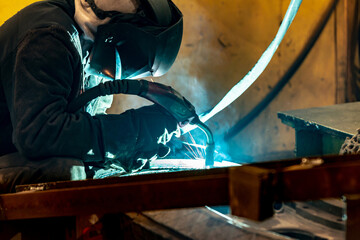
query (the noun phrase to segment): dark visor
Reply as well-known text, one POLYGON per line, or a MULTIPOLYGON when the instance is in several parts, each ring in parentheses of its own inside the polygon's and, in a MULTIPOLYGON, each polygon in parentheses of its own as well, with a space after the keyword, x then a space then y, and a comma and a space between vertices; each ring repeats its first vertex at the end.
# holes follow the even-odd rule
POLYGON ((92 53, 90 57, 90 66, 95 70, 97 74, 103 75, 112 79, 116 79, 137 78, 149 76, 160 76, 166 73, 170 68, 175 60, 179 50, 181 42, 183 30, 183 18, 181 13, 177 7, 169 0, 169 5, 171 12, 171 20, 169 26, 163 27, 150 18, 146 17, 142 11, 135 14, 114 14, 109 24, 99 26, 96 35, 92 53))

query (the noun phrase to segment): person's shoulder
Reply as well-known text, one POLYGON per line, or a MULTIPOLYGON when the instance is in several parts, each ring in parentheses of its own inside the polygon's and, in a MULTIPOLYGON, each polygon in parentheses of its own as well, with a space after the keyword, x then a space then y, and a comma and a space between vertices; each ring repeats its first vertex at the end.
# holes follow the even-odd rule
POLYGON ((79 51, 79 33, 73 18, 73 7, 66 2, 71 0, 52 0, 50 1, 44 1, 36 2, 24 8, 3 24, 0 28, 0 45, 2 49, 0 52, 0 60, 8 57, 19 45, 23 46, 39 41, 33 38, 42 37, 49 39, 54 38, 57 43, 59 39, 63 44, 62 46, 68 47, 71 52, 75 54, 79 51))
POLYGON ((72 7, 64 0, 51 0, 49 1, 45 1, 35 2, 22 10, 19 15, 19 19, 21 31, 24 35, 21 41, 25 39, 30 40, 35 38, 54 39, 63 43, 62 46, 66 46, 73 51, 80 52, 80 44, 79 33, 72 15, 73 14, 72 7))
POLYGON ((79 36, 76 31, 72 32, 69 31, 60 25, 51 25, 51 26, 35 28, 27 32, 23 39, 19 44, 18 49, 21 51, 27 48, 30 52, 34 52, 35 48, 37 53, 46 55, 49 50, 53 54, 57 54, 60 56, 64 56, 68 53, 78 60, 79 62, 81 58, 81 45, 79 36))
POLYGON ((74 17, 74 13, 70 6, 66 4, 66 0, 61 4, 62 1, 42 1, 40 2, 36 2, 30 5, 19 12, 19 20, 23 25, 24 27, 33 28, 37 28, 53 26, 60 26, 72 32, 74 29, 75 24, 74 17))

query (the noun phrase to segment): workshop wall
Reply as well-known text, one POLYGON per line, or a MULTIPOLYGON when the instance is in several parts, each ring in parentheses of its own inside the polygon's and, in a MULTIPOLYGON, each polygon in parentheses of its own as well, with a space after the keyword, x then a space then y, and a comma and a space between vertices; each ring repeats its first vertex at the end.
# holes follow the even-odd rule
MULTIPOLYGON (((273 39, 279 27, 290 1, 286 0, 268 1, 257 0, 219 1, 200 0, 186 1, 174 0, 184 14, 185 27, 184 38, 180 54, 172 70, 159 81, 172 83, 174 87, 180 91, 202 112, 213 106, 250 70, 273 39)), ((228 142, 231 155, 240 160, 247 161, 249 156, 257 160, 276 158, 280 156, 282 152, 290 153, 294 150, 295 134, 293 129, 282 124, 277 117, 277 112, 286 110, 331 105, 335 103, 335 49, 334 16, 332 16, 322 35, 299 70, 276 98, 257 118, 235 137, 228 142)), ((278 50, 267 68, 255 83, 249 88, 247 92, 231 105, 208 122, 218 138, 232 126, 240 118, 246 115, 270 90, 288 68, 303 46, 330 1, 326 0, 312 1, 304 0, 296 17, 278 50)))
MULTIPOLYGON (((173 0, 184 13, 184 36, 179 55, 172 69, 164 76, 155 80, 166 84, 170 84, 194 104, 200 113, 214 106, 254 65, 275 36, 289 4, 290 0, 275 0, 271 1, 255 0, 194 0, 190 1, 180 0, 173 0)), ((282 124, 277 117, 277 112, 286 110, 331 105, 335 103, 336 74, 335 69, 335 47, 334 16, 332 16, 322 35, 299 70, 282 91, 266 109, 250 124, 237 135, 225 144, 231 149, 230 154, 238 160, 246 161, 268 159, 280 155, 277 153, 288 153, 294 150, 295 135, 294 130, 282 124)), ((246 115, 271 89, 287 69, 303 46, 330 0, 304 0, 295 19, 278 50, 267 68, 259 78, 247 92, 226 109, 207 122, 213 130, 219 143, 223 133, 227 131, 238 119, 246 115)), ((34 1, 30 0, 0 1, 0 24, 22 7, 34 1)), ((135 97, 116 96, 110 113, 118 113, 130 107, 137 107, 143 104, 147 103, 135 97)))

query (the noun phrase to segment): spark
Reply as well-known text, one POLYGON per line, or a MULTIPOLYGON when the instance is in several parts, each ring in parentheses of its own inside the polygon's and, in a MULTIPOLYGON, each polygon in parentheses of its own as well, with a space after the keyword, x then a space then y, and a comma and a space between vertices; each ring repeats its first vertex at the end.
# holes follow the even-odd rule
POLYGON ((204 157, 201 151, 199 150, 202 149, 195 146, 197 145, 195 140, 191 133, 189 133, 190 138, 193 144, 194 142, 194 145, 193 145, 197 151, 198 153, 199 158, 204 158, 204 157))
MULTIPOLYGON (((193 147, 190 146, 185 146, 188 151, 192 154, 194 160, 195 159, 197 158, 196 152, 191 148, 193 147)), ((193 158, 191 157, 190 157, 191 159, 193 158)))
POLYGON ((190 132, 189 134, 190 138, 190 142, 182 142, 187 150, 188 150, 191 156, 190 158, 189 155, 185 153, 185 155, 191 159, 204 159, 205 152, 206 146, 199 144, 197 144, 194 138, 190 132))
MULTIPOLYGON (((203 152, 206 148, 206 146, 204 145, 193 143, 186 142, 182 142, 183 144, 195 147, 201 149, 202 149, 203 152)), ((215 150, 215 153, 217 153, 219 152, 215 150)))
MULTIPOLYGON (((186 153, 185 154, 189 159, 193 159, 191 156, 190 156, 186 153)), ((195 158, 194 159, 195 159, 195 158)))

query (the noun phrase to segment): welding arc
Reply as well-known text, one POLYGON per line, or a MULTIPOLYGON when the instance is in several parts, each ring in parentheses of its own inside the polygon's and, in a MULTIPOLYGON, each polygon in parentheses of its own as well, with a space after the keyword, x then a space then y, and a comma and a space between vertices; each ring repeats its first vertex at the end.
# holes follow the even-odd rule
POLYGON ((242 130, 267 107, 270 103, 278 94, 289 81, 301 65, 315 44, 321 34, 327 23, 337 4, 338 0, 333 0, 328 6, 322 15, 322 16, 307 42, 298 56, 283 76, 267 95, 245 116, 237 121, 234 126, 230 128, 224 137, 225 140, 229 140, 236 135, 242 130))

